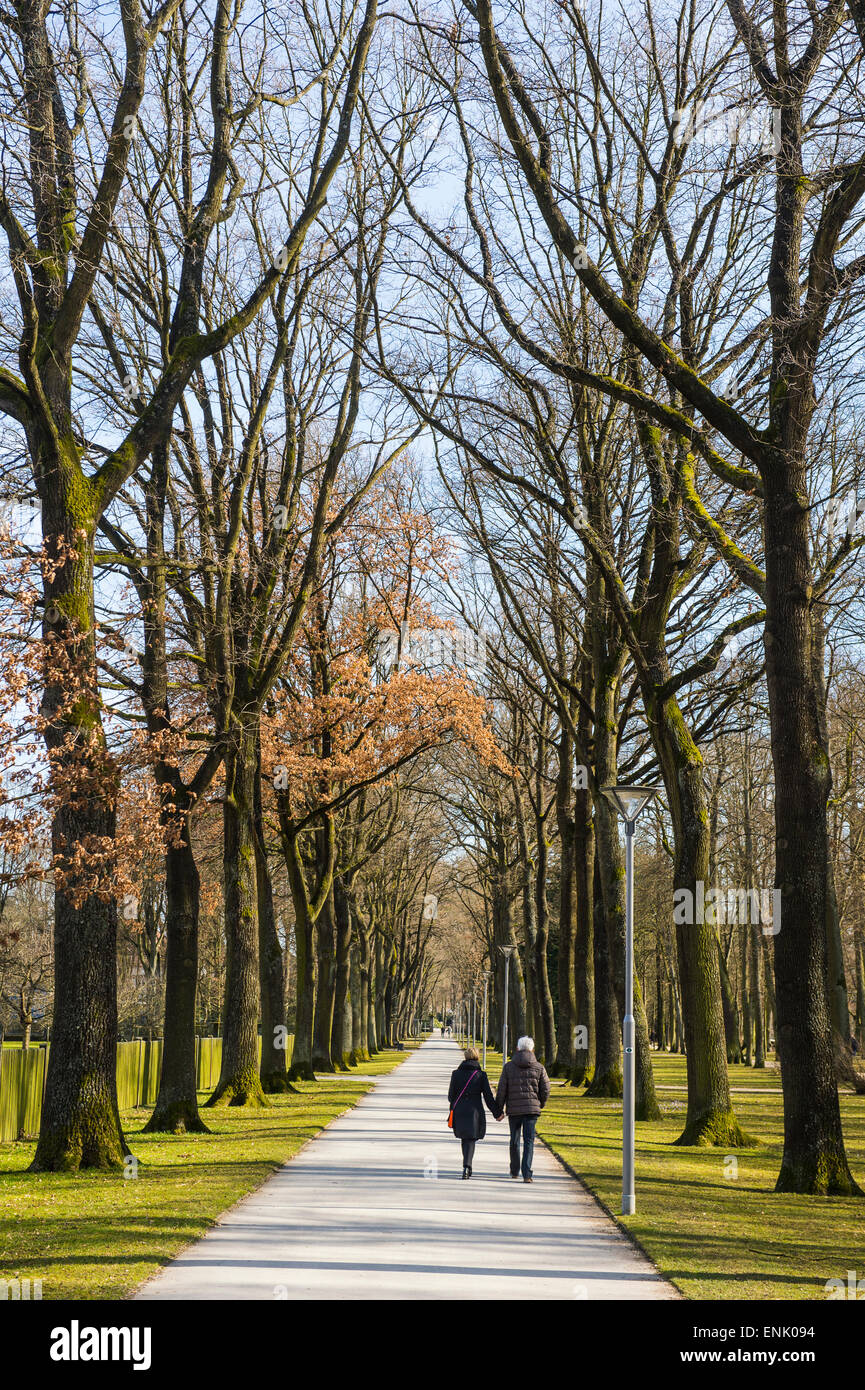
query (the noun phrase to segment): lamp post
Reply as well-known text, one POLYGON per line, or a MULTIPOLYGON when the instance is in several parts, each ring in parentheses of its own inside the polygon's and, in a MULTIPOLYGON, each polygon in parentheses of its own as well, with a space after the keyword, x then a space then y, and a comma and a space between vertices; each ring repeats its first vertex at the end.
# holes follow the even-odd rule
POLYGON ((503 1065, 507 1061, 508 1051, 508 1029, 509 965, 510 959, 517 949, 514 945, 501 945, 497 948, 505 957, 504 982, 503 1018, 503 1043, 502 1047, 503 1057, 503 1065))
POLYGON ((482 1026, 483 1030, 483 1069, 486 1070, 486 1058, 488 1029, 487 1025, 488 1011, 488 990, 490 977, 492 972, 488 969, 483 971, 484 987, 483 1018, 482 1026))
POLYGON ((636 821, 640 813, 661 789, 657 786, 643 786, 614 785, 601 788, 603 794, 624 820, 626 839, 626 938, 625 961, 625 1016, 623 1022, 623 1106, 622 1213, 628 1215, 635 1213, 634 1149, 635 1145, 635 1076, 633 994, 634 951, 633 934, 633 839, 636 821))

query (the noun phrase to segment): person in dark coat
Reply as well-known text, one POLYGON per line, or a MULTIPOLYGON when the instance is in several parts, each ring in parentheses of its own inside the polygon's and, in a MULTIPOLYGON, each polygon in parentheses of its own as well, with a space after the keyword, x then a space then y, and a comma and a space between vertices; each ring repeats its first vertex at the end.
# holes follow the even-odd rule
POLYGON ((535 1056, 533 1039, 527 1036, 519 1038, 514 1057, 503 1066, 496 1094, 496 1103, 500 1112, 507 1112, 510 1130, 510 1171, 512 1180, 520 1177, 520 1142, 522 1138, 522 1174, 524 1182, 532 1183, 532 1167, 536 1122, 550 1095, 550 1083, 545 1069, 535 1056))
POLYGON ((492 1093, 486 1073, 480 1068, 478 1051, 471 1046, 465 1050, 465 1060, 452 1074, 448 1095, 448 1099, 453 1111, 453 1135, 462 1142, 463 1179, 471 1178, 472 1164, 476 1141, 484 1139, 486 1132, 486 1120, 483 1102, 495 1117, 499 1118, 500 1112, 492 1093))

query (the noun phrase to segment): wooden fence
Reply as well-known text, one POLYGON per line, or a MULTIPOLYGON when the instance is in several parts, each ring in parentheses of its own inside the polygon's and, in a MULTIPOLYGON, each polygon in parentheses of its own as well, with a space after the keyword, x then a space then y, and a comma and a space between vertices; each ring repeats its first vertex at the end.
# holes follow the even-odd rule
MULTIPOLYGON (((0 1047, 0 1142, 38 1136, 42 1102, 44 1093, 49 1045, 34 1045, 27 1049, 0 1047)), ((117 1080, 118 1102, 121 1111, 154 1105, 157 1097, 162 1059, 163 1040, 137 1040, 117 1044, 117 1080)), ((196 1084, 199 1091, 213 1091, 220 1073, 222 1056, 222 1038, 196 1037, 196 1084)), ((294 1035, 288 1035, 286 1061, 290 1062, 294 1035)))

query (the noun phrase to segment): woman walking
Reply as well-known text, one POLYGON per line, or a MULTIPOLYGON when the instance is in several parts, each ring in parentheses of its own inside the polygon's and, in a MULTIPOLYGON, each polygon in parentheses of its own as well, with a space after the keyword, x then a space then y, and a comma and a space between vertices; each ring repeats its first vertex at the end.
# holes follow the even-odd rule
POLYGON ((472 1176, 472 1163, 476 1142, 484 1138, 486 1131, 486 1122, 483 1101, 494 1116, 498 1119, 500 1111, 493 1096, 486 1073, 480 1068, 478 1051, 471 1046, 465 1050, 465 1060, 452 1074, 448 1096, 453 1112, 453 1135, 462 1142, 463 1180, 472 1176))

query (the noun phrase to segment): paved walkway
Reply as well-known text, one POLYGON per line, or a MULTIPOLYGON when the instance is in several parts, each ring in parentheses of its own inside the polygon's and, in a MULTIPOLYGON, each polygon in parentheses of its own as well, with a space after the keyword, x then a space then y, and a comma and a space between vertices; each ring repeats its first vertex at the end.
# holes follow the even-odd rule
POLYGON ((373 1088, 353 1109, 334 1121, 264 1185, 225 1214, 216 1226, 138 1291, 138 1299, 664 1299, 678 1296, 543 1145, 536 1143, 533 1185, 509 1179, 506 1125, 488 1117, 487 1139, 476 1148, 473 1179, 462 1181, 459 1145, 446 1127, 449 1074, 462 1058, 454 1041, 433 1038, 373 1088))

